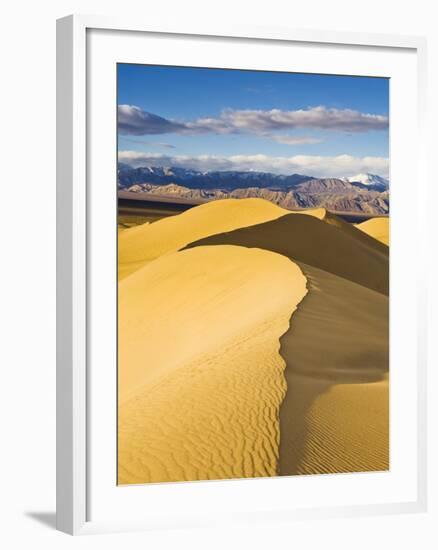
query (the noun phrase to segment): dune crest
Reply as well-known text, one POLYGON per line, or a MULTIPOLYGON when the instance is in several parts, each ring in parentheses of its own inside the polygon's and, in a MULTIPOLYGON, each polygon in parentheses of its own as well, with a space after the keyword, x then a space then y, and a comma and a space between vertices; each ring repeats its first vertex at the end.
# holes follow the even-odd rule
POLYGON ((279 444, 279 411, 286 389, 284 374, 285 363, 279 352, 281 335, 287 331, 295 310, 307 292, 306 279, 298 266, 287 258, 269 251, 235 246, 206 246, 166 255, 146 265, 121 282, 119 288, 119 429, 118 480, 120 484, 190 480, 269 476, 278 474, 279 444))
POLYGON ((253 246, 282 253, 296 262, 307 278, 308 294, 294 316, 290 327, 281 338, 281 354, 287 365, 285 371, 287 390, 280 408, 280 440, 279 473, 285 475, 356 471, 386 470, 389 466, 389 390, 388 379, 389 357, 389 303, 387 295, 374 288, 387 279, 388 256, 379 252, 382 245, 368 246, 369 237, 364 241, 356 238, 356 228, 353 234, 336 227, 327 227, 322 221, 305 216, 294 215, 282 217, 278 220, 201 240, 200 245, 216 245, 253 246), (304 257, 314 264, 303 263, 304 257))
POLYGON ((378 217, 367 220, 355 226, 365 233, 377 240, 389 246, 389 217, 378 217))
POLYGON ((326 209, 322 207, 317 207, 319 208, 311 208, 300 210, 292 211, 288 213, 292 213, 308 215, 309 215, 321 220, 325 220, 325 219, 328 215, 328 213, 326 209))
POLYGON ((132 273, 147 263, 167 253, 177 251, 193 241, 219 233, 230 231, 241 227, 253 225, 278 218, 290 212, 265 200, 256 198, 228 199, 210 202, 198 206, 178 215, 159 220, 151 224, 144 224, 119 232, 119 252, 118 263, 120 280, 132 273))
POLYGON ((388 248, 374 239, 352 227, 338 219, 340 223, 329 223, 314 216, 290 213, 278 219, 220 234, 213 235, 191 243, 187 248, 209 245, 232 245, 261 248, 281 254, 295 261, 305 263, 387 295, 389 291, 389 279, 388 248))

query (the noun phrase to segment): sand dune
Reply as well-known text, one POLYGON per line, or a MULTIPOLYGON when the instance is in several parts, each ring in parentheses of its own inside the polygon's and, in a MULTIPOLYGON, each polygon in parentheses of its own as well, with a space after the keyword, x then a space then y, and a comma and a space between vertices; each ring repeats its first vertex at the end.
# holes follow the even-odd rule
POLYGON ((358 229, 367 234, 386 245, 389 245, 389 217, 376 217, 356 225, 358 229))
POLYGON ((118 263, 120 280, 152 260, 163 255, 180 249, 192 242, 210 235, 233 230, 237 228, 258 224, 266 221, 275 219, 290 212, 262 199, 249 198, 247 199, 229 199, 218 201, 214 201, 198 206, 176 216, 166 218, 147 225, 143 224, 123 231, 119 234, 119 254, 118 263))
MULTIPOLYGON (((308 280, 308 293, 295 314, 290 329, 282 336, 280 353, 286 362, 287 391, 281 406, 279 473, 283 475, 355 471, 386 470, 389 464, 388 375, 388 299, 386 295, 333 274, 297 261, 308 280)), ((313 261, 326 259, 318 257, 318 253, 329 247, 329 257, 340 241, 324 242, 303 218, 286 216, 277 221, 205 239, 201 243, 223 243, 241 246, 256 246, 290 255, 294 258, 303 257, 307 245, 313 261), (294 245, 295 239, 304 243, 304 249, 294 245)), ((332 260, 341 264, 345 250, 340 256, 334 255, 332 260)), ((340 271, 332 262, 329 268, 340 271)), ((367 286, 376 279, 366 279, 367 286)), ((338 233, 330 232, 333 240, 338 233)), ((354 255, 349 258, 355 263, 354 255)), ((363 270, 365 264, 359 264, 363 270)))
POLYGON ((341 227, 347 231, 352 231, 360 239, 374 243, 375 241, 336 216, 327 212, 325 208, 314 208, 292 212, 279 207, 263 199, 253 198, 246 199, 227 199, 210 202, 193 208, 176 216, 168 217, 157 221, 152 224, 145 223, 129 228, 119 228, 119 281, 152 260, 165 254, 176 251, 195 241, 212 235, 262 223, 276 219, 287 214, 301 214, 317 218, 329 224, 341 227))
POLYGON ((280 455, 279 470, 281 475, 358 471, 384 470, 389 467, 389 395, 388 378, 389 356, 389 304, 386 296, 331 274, 303 264, 299 264, 308 280, 309 293, 296 313, 292 327, 281 339, 281 354, 287 365, 285 373, 288 388, 281 406, 280 425, 280 455))
MULTIPOLYGON (((341 229, 352 237, 358 239, 366 246, 382 252, 387 256, 387 249, 370 234, 364 231, 359 231, 359 224, 353 224, 345 221, 336 215, 323 209, 321 210, 325 210, 324 214, 315 216, 329 224, 341 229)), ((366 221, 361 223, 367 223, 366 221)))
POLYGON ((119 252, 125 277, 119 284, 119 480, 121 484, 170 481, 358 471, 385 470, 389 466, 388 371, 388 248, 377 240, 321 208, 293 214, 263 202, 249 200, 214 202, 147 226, 122 231, 119 252), (213 211, 201 210, 214 205, 213 211))
POLYGON ((188 247, 201 245, 232 244, 248 247, 254 247, 271 250, 292 259, 321 269, 387 295, 389 286, 388 248, 354 228, 346 229, 323 221, 314 216, 292 213, 275 220, 226 233, 214 235, 192 243, 188 247))
POLYGON ((288 330, 292 314, 306 293, 306 280, 299 268, 287 258, 269 251, 231 246, 202 247, 166 255, 141 268, 122 281, 119 286, 119 484, 261 476, 278 474, 279 446, 279 409, 285 393, 284 362, 278 352, 280 336, 288 330))

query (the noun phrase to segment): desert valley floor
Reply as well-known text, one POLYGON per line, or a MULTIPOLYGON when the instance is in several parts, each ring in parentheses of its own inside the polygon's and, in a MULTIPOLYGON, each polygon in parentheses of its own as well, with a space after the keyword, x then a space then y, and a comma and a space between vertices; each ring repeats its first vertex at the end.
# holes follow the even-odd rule
POLYGON ((163 218, 159 212, 147 217, 139 208, 129 214, 119 210, 118 257, 119 279, 118 302, 118 483, 127 484, 388 470, 389 464, 389 218, 380 216, 354 225, 321 208, 292 212, 261 198, 215 200, 163 218))

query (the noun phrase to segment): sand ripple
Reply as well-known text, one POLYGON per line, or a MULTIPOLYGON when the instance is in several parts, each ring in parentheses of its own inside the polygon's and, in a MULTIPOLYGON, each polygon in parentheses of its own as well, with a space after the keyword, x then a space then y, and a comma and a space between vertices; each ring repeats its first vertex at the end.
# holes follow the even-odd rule
POLYGON ((174 218, 123 231, 119 239, 122 280, 119 285, 119 480, 120 484, 356 471, 384 470, 389 467, 388 247, 322 209, 287 215, 280 209, 256 199, 211 202, 174 218), (176 252, 186 244, 191 248, 176 252))
POLYGON ((280 411, 280 440, 279 473, 283 475, 382 470, 389 468, 389 389, 388 380, 389 358, 388 346, 389 340, 388 248, 354 228, 332 219, 327 222, 301 215, 288 215, 274 221, 203 239, 198 244, 218 245, 255 246, 282 253, 299 264, 308 281, 308 293, 294 316, 290 328, 281 338, 281 354, 287 364, 285 371, 287 389, 280 411))
POLYGON ((287 258, 268 251, 231 246, 214 246, 178 252, 156 260, 120 283, 119 336, 119 484, 152 482, 270 476, 278 474, 279 440, 279 408, 286 391, 284 375, 285 363, 279 353, 279 337, 288 330, 291 316, 306 292, 306 280, 299 268, 287 258))

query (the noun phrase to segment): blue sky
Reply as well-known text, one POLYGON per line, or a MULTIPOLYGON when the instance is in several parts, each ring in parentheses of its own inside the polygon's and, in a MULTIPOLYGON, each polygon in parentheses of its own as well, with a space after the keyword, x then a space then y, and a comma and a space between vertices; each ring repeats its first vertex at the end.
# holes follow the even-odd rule
POLYGON ((203 170, 214 169, 244 169, 326 176, 351 176, 359 172, 371 172, 386 176, 388 172, 388 150, 389 80, 378 78, 287 73, 118 64, 119 160, 135 165, 176 165, 203 170))

